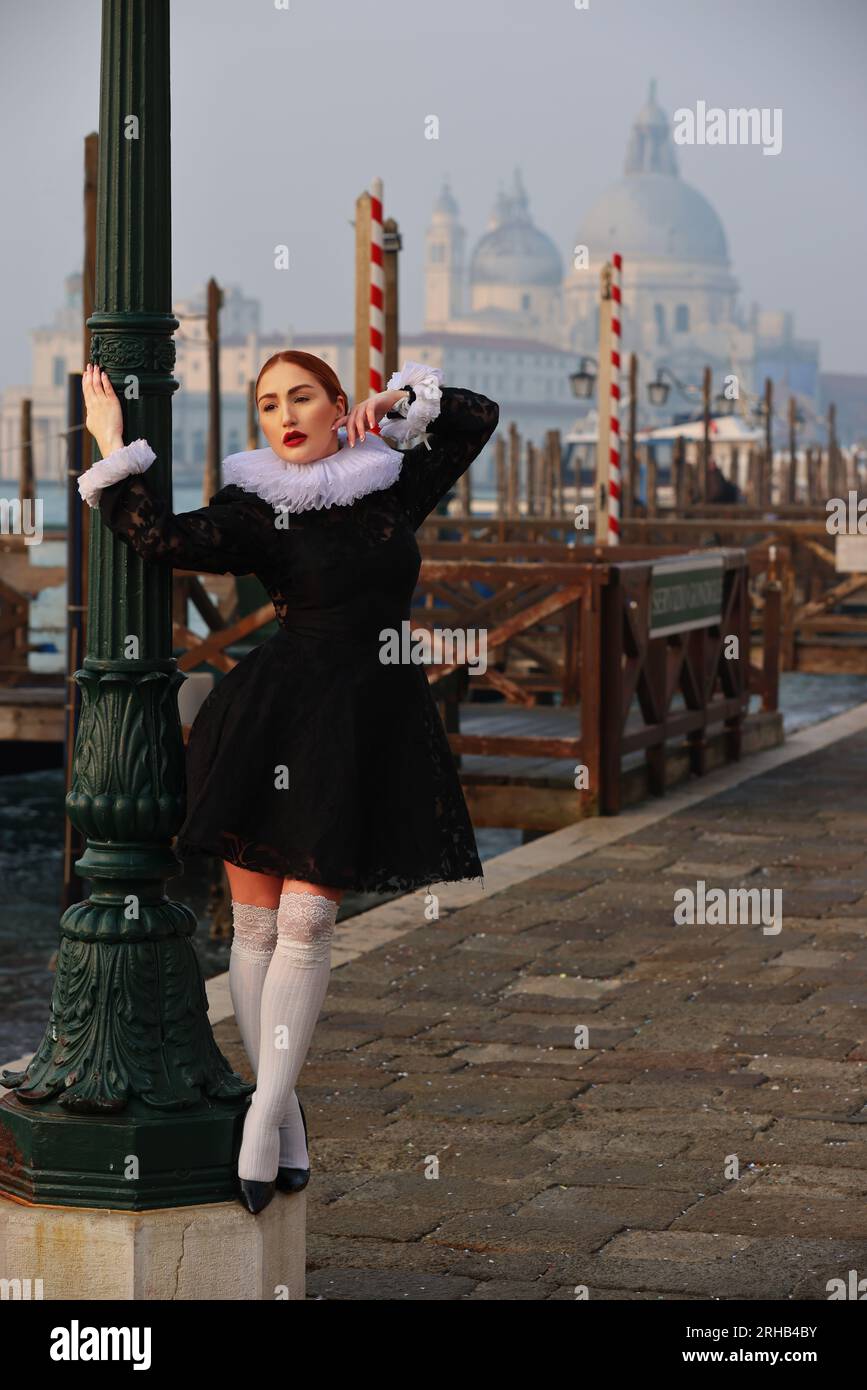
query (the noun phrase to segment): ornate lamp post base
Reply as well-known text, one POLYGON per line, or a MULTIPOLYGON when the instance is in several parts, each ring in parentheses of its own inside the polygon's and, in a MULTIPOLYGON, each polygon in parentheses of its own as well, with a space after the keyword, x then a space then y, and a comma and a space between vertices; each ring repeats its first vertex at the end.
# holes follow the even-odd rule
MULTIPOLYGON (((234 1193, 234 1168, 247 1098, 255 1086, 236 1075, 215 1042, 207 1016, 207 995, 191 937, 197 926, 192 910, 154 891, 171 869, 172 854, 165 849, 149 848, 124 854, 124 888, 132 882, 142 895, 139 915, 128 921, 122 891, 104 882, 89 899, 73 904, 65 913, 48 1025, 38 1048, 24 1071, 0 1071, 0 1083, 12 1089, 0 1104, 0 1190, 35 1202, 142 1209, 225 1200, 234 1193)), ((76 866, 95 875, 119 851, 92 843, 76 866)))
POLYGON ((237 1195, 233 1175, 240 1147, 246 1095, 223 1101, 203 1101, 179 1114, 156 1110, 136 1097, 129 1100, 122 1111, 114 1114, 75 1116, 56 1101, 42 1101, 37 1107, 23 1103, 13 1092, 0 1101, 0 1180, 3 1192, 31 1203, 80 1207, 96 1207, 135 1211, 229 1201, 237 1195))

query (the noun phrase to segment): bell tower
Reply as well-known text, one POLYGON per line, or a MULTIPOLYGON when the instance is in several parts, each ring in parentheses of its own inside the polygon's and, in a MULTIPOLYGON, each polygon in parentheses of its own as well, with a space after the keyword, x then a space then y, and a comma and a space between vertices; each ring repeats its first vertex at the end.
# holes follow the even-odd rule
POLYGON ((435 204, 425 240, 425 329, 444 329, 465 313, 465 232, 459 221, 459 210, 446 179, 435 204))

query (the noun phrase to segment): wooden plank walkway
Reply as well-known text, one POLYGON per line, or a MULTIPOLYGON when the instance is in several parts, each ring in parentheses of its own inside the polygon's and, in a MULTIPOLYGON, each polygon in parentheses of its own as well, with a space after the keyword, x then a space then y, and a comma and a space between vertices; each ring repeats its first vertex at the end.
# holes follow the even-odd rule
MULTIPOLYGON (((867 732, 860 732, 665 817, 624 839, 427 923, 420 894, 418 927, 336 968, 298 1089, 308 1117, 313 1175, 308 1190, 308 1297, 329 1299, 472 1300, 574 1299, 579 1284, 595 1299, 827 1300, 828 1280, 867 1270, 867 1137, 864 1072, 867 1055, 867 732), (712 886, 781 889, 783 917, 779 935, 750 924, 673 926, 673 894, 701 880, 712 886), (589 1027, 589 1048, 575 1050, 575 1028, 589 1027)), ((232 1018, 216 1025, 217 1042, 241 1074, 251 1077, 232 1018)))
MULTIPOLYGON (((567 707, 559 706, 537 705, 528 709, 515 705, 473 701, 459 704, 461 734, 505 736, 524 736, 566 738, 579 736, 581 729, 580 705, 567 707)), ((573 785, 575 760, 558 758, 461 754, 460 770, 462 775, 504 776, 513 779, 540 779, 569 786, 573 785)), ((642 729, 643 721, 636 700, 625 725, 627 733, 642 729)), ((639 752, 624 757, 624 765, 636 765, 643 760, 643 753, 639 752)), ((683 697, 676 695, 672 698, 671 709, 675 713, 685 708, 683 697)))

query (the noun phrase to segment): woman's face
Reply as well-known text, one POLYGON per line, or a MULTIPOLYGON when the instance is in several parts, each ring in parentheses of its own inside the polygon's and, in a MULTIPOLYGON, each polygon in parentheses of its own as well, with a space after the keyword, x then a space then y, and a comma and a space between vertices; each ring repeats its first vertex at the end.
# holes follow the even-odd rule
POLYGON ((269 445, 277 456, 284 460, 299 463, 311 463, 337 451, 342 446, 333 424, 345 411, 346 403, 342 395, 332 402, 321 384, 306 370, 295 363, 277 362, 264 373, 259 383, 257 402, 261 427, 269 445))

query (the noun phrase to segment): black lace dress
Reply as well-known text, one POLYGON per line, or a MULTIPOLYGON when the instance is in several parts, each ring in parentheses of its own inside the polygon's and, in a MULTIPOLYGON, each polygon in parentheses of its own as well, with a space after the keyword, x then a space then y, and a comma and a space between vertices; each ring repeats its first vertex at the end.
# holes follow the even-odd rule
POLYGON ((202 851, 253 871, 358 891, 405 891, 436 882, 484 879, 475 838, 450 747, 422 664, 383 664, 379 631, 409 620, 421 559, 414 532, 482 449, 498 424, 497 404, 465 389, 442 387, 440 414, 426 426, 429 441, 406 451, 397 482, 348 504, 282 515, 277 527, 273 505, 237 486, 226 486, 199 511, 174 515, 143 474, 134 474, 103 489, 98 506, 107 525, 145 560, 211 573, 256 574, 273 601, 280 631, 248 654, 215 686, 192 724, 186 752, 186 814, 175 844, 180 857, 202 851))

